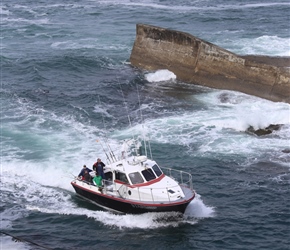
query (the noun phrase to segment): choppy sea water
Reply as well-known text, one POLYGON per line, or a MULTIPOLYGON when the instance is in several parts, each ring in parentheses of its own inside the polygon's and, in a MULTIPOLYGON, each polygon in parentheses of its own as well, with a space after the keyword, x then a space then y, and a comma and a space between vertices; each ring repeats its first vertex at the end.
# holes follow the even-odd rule
POLYGON ((2 0, 0 4, 1 22, 1 240, 0 249, 145 249, 258 249, 288 249, 290 242, 290 153, 290 104, 272 102, 236 92, 211 89, 181 82, 171 77, 170 71, 146 72, 130 67, 129 59, 135 36, 135 23, 144 23, 187 32, 239 54, 254 54, 278 56, 290 56, 289 18, 290 6, 289 1, 188 1, 155 0, 75 1, 12 1, 2 0), (191 173, 198 196, 189 206, 184 216, 173 214, 116 215, 100 209, 75 195, 70 182, 84 164, 91 166, 97 157, 106 158, 99 141, 107 141, 114 148, 131 135, 144 133, 150 140, 154 159, 162 166, 185 170, 191 173), (281 129, 270 135, 259 137, 244 133, 247 127, 261 128, 271 124, 284 124, 281 129))

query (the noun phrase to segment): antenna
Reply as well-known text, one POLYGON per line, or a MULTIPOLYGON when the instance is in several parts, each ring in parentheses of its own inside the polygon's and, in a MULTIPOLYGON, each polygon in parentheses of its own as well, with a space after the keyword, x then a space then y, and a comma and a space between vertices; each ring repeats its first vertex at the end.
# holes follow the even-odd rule
POLYGON ((123 101, 125 107, 127 112, 127 115, 130 127, 132 127, 132 126, 129 114, 128 106, 125 100, 124 93, 123 93, 121 85, 119 81, 118 81, 121 93, 122 93, 123 101))
MULTIPOLYGON (((138 96, 139 108, 140 112, 140 116, 141 120, 142 128, 144 128, 143 116, 142 113, 141 104, 139 91, 137 83, 136 82, 136 87, 138 96)), ((144 129, 142 129, 142 133, 144 146, 145 154, 147 157, 147 148, 145 136, 144 129)), ((142 143, 141 146, 142 148, 142 143)))
MULTIPOLYGON (((106 135, 106 132, 105 133, 105 140, 106 138, 105 142, 110 154, 111 160, 109 158, 105 150, 104 149, 102 143, 101 145, 107 157, 108 161, 110 161, 110 163, 116 161, 116 158, 113 152, 108 143, 108 139, 106 135)), ((105 131, 106 131, 106 128, 103 114, 101 111, 101 113, 103 124, 105 131)), ((101 106, 100 98, 98 94, 99 105, 101 106)))
MULTIPOLYGON (((130 119, 128 106, 125 100, 124 93, 123 93, 121 85, 119 81, 118 81, 120 89, 120 90, 122 94, 124 105, 126 109, 129 123, 130 127, 131 129, 132 127, 131 119, 130 119)), ((137 156, 137 148, 136 141, 134 136, 133 134, 133 139, 135 146, 135 153, 137 156)))
MULTIPOLYGON (((137 83, 136 82, 136 87, 138 96, 139 106, 140 114, 142 126, 142 128, 144 128, 144 122, 142 113, 141 104, 139 91, 137 83)), ((143 129, 142 136, 143 135, 144 148, 145 150, 145 155, 148 156, 147 153, 147 148, 145 134, 143 129)), ((148 140, 148 146, 150 153, 151 160, 152 158, 153 160, 152 155, 150 143, 150 140, 148 140)))

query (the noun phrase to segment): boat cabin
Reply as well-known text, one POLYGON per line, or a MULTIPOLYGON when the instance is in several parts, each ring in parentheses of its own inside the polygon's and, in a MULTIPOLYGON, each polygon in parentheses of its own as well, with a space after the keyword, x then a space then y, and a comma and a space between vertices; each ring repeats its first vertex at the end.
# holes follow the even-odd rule
POLYGON ((156 179, 162 176, 163 172, 155 162, 147 160, 143 156, 142 161, 128 161, 121 164, 115 165, 111 165, 105 168, 104 173, 105 171, 106 180, 122 184, 136 186, 140 184, 144 184, 151 181, 156 179), (153 163, 153 167, 151 164, 153 163))

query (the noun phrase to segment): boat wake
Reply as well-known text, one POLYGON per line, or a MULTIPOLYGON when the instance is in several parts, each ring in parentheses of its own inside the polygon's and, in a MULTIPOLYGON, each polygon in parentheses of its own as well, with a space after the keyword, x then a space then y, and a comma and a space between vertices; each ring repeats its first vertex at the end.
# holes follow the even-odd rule
POLYGON ((127 229, 132 229, 136 228, 143 229, 151 229, 171 227, 178 227, 185 224, 189 224, 193 225, 198 223, 202 219, 210 218, 215 216, 214 208, 206 206, 200 198, 201 197, 197 194, 196 198, 189 204, 184 214, 176 212, 164 212, 137 214, 139 215, 129 214, 118 214, 107 211, 100 210, 96 211, 91 209, 85 209, 67 201, 65 206, 61 206, 56 209, 33 206, 26 206, 26 209, 31 210, 35 210, 39 211, 43 213, 57 213, 67 215, 87 216, 88 220, 94 219, 96 223, 101 223, 110 228, 127 229), (72 206, 68 206, 69 203, 72 206))
POLYGON ((198 219, 214 217, 215 215, 215 211, 213 207, 206 206, 201 199, 199 194, 196 194, 196 196, 194 200, 192 201, 191 202, 186 209, 185 214, 184 212, 184 217, 188 218, 194 218, 198 219))
POLYGON ((134 228, 149 229, 169 227, 177 227, 186 224, 197 224, 199 220, 207 218, 215 217, 215 212, 214 208, 206 206, 203 202, 199 195, 197 194, 195 199, 189 204, 184 214, 176 212, 152 213, 146 213, 137 215, 127 214, 113 214, 109 212, 101 211, 103 212, 97 212, 98 215, 94 218, 101 222, 110 227, 116 227, 120 229, 129 228, 134 228))

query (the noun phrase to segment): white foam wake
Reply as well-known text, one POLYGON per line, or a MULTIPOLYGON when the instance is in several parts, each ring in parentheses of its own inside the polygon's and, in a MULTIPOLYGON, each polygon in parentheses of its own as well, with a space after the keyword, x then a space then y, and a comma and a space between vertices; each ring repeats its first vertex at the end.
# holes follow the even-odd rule
POLYGON ((194 200, 189 204, 186 210, 184 215, 189 218, 205 218, 214 217, 215 215, 215 211, 213 207, 206 206, 203 202, 200 196, 201 195, 196 194, 196 196, 194 200))
POLYGON ((149 73, 145 75, 146 80, 150 82, 158 82, 165 81, 174 80, 176 79, 176 75, 172 72, 166 69, 162 69, 164 70, 159 70, 153 73, 149 73))
POLYGON ((66 197, 57 207, 45 206, 45 204, 36 206, 26 206, 27 209, 40 211, 43 213, 59 213, 59 214, 87 216, 87 218, 92 218, 96 221, 110 227, 122 229, 125 228, 135 228, 148 229, 170 227, 177 227, 184 224, 194 224, 198 223, 199 219, 209 218, 214 216, 214 209, 205 205, 198 194, 195 199, 189 205, 184 215, 176 212, 152 213, 148 213, 135 215, 131 214, 115 214, 110 212, 97 210, 91 210, 78 207, 68 199, 66 197))

